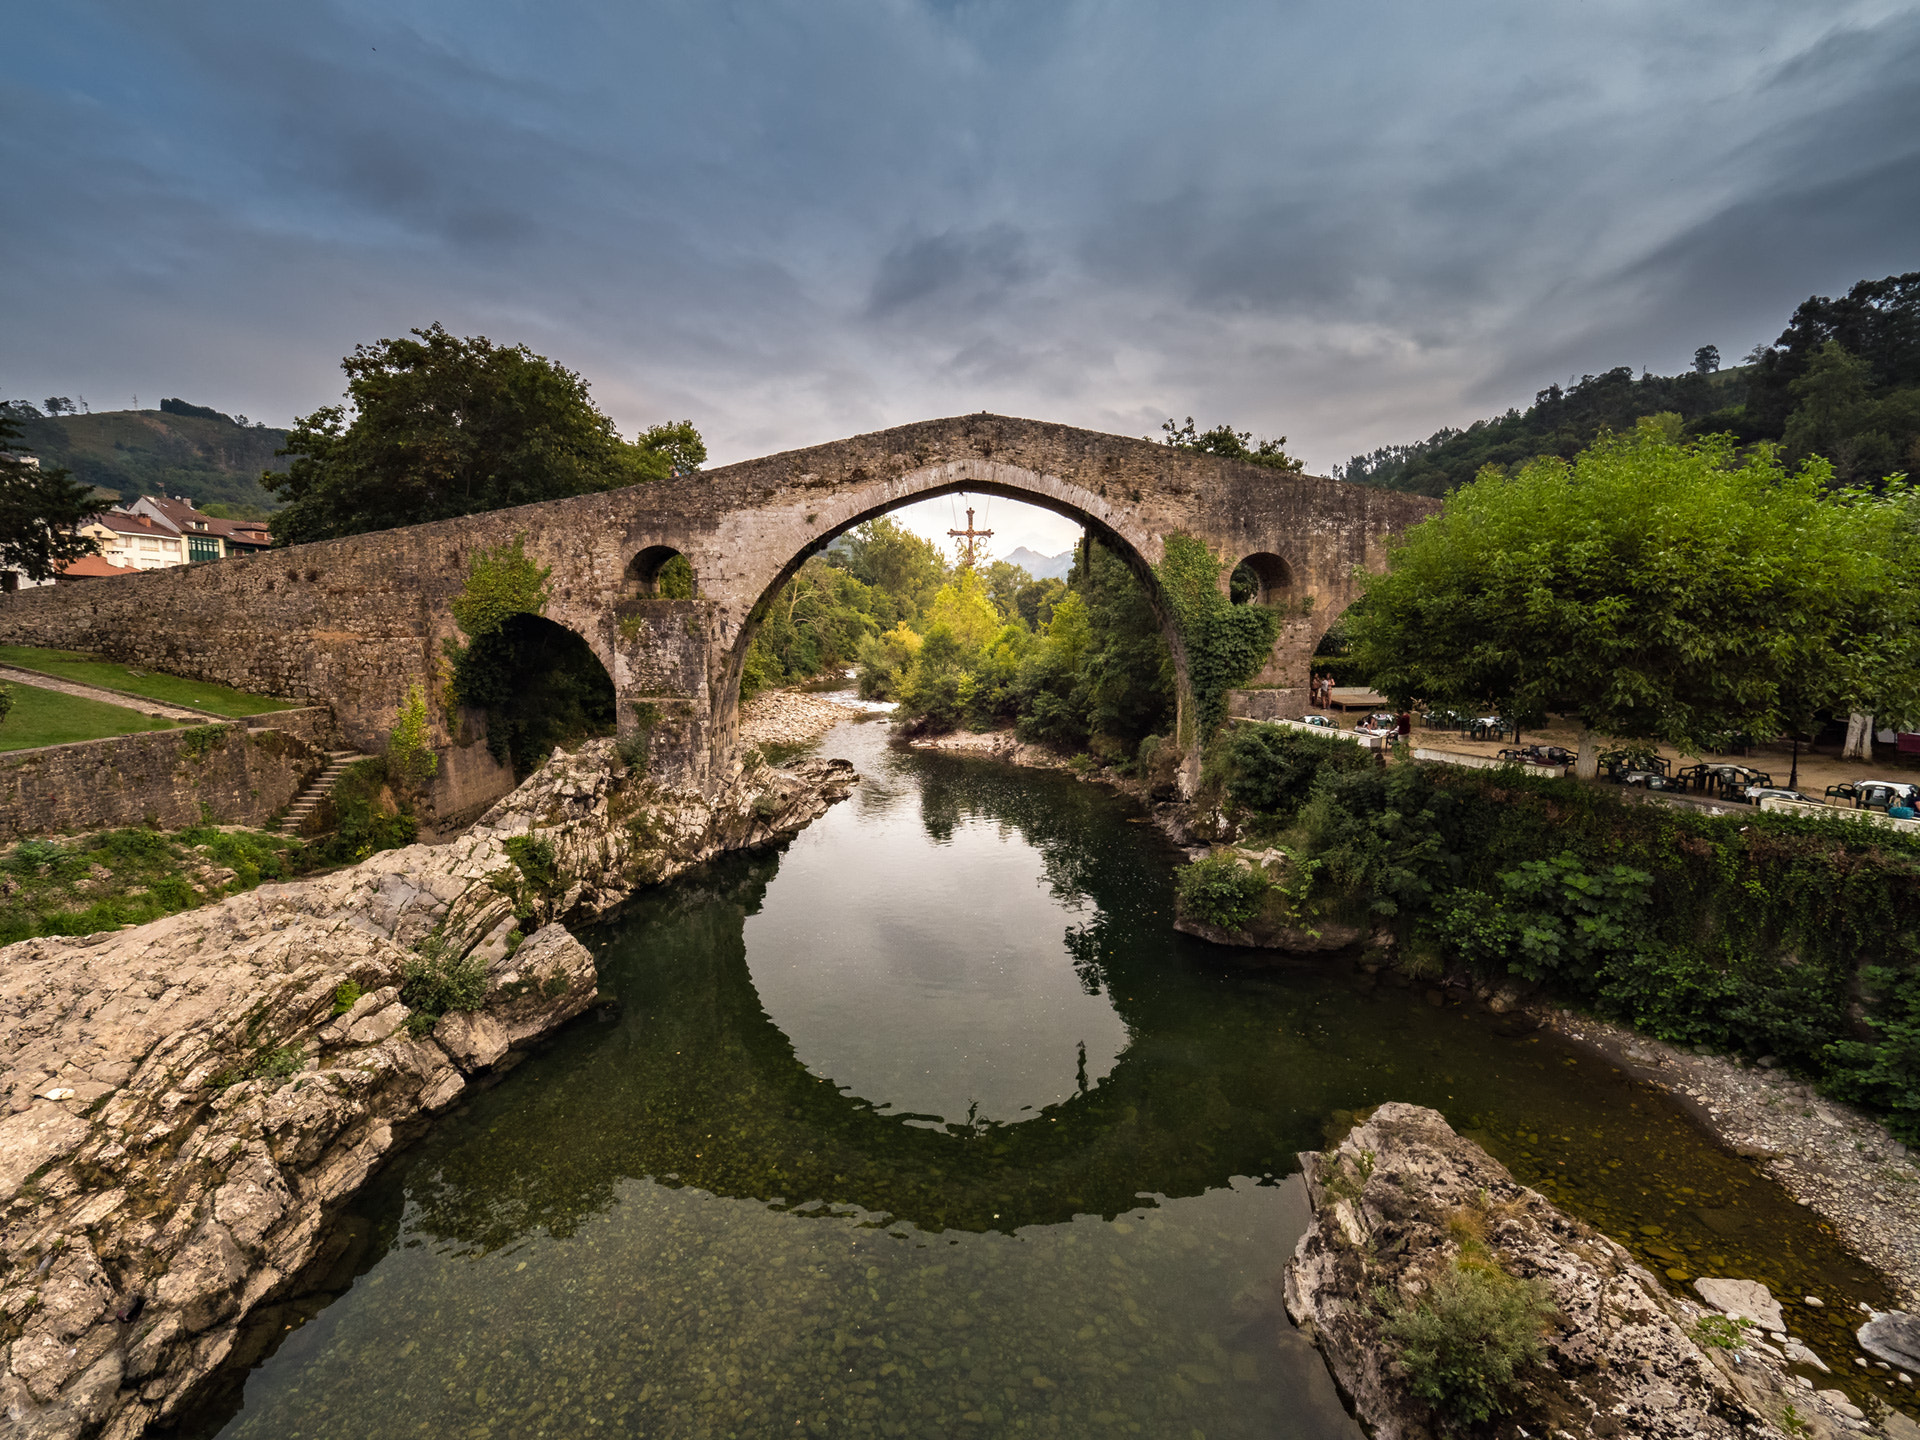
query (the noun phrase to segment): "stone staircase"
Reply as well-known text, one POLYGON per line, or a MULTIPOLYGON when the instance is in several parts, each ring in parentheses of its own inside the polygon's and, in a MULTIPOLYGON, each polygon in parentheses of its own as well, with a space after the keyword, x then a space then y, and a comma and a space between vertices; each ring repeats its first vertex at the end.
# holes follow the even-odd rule
POLYGON ((297 795, 278 827, 279 834, 295 834, 322 799, 327 796, 346 769, 355 762, 366 757, 355 751, 327 752, 325 766, 319 775, 297 795))

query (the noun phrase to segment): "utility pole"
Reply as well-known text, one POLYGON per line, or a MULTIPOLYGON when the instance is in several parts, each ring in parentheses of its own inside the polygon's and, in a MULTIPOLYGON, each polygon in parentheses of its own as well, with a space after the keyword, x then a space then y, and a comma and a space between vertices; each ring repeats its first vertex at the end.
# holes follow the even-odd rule
POLYGON ((962 568, 972 568, 975 563, 975 540, 991 537, 994 532, 990 529, 976 530, 973 523, 974 511, 973 507, 967 507, 967 526, 965 530, 950 529, 949 535, 957 539, 965 538, 964 555, 961 561, 962 568))

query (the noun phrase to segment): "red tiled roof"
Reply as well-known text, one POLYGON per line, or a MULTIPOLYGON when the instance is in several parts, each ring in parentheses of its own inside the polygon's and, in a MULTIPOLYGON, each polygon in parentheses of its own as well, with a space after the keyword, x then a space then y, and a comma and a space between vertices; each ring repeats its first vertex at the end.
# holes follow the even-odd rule
POLYGON ((197 510, 191 502, 164 496, 143 496, 142 499, 159 511, 184 533, 198 533, 227 537, 241 544, 271 544, 270 536, 263 521, 235 521, 207 515, 197 510))
POLYGON ((102 578, 140 573, 136 568, 117 566, 100 556, 86 556, 72 561, 61 567, 57 575, 58 580, 102 578))

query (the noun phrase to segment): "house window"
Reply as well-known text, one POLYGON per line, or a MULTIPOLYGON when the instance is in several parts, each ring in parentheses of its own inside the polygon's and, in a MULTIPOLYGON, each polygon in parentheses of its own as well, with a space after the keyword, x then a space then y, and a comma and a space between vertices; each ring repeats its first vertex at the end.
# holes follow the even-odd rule
POLYGON ((221 558, 220 542, 216 536, 188 535, 188 563, 198 563, 221 558))
POLYGON ((139 546, 142 551, 152 551, 157 552, 159 549, 159 543, 158 539, 145 537, 141 537, 139 541, 139 546))
POLYGON ((179 542, 171 539, 160 541, 161 548, 167 552, 177 554, 179 550, 179 542))

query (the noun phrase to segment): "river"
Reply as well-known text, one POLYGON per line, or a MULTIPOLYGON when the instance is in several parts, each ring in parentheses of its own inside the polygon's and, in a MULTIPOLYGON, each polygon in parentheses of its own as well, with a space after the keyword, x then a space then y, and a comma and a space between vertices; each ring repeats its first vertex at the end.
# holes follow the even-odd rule
MULTIPOLYGON (((1886 1292, 1803 1210, 1649 1091, 1524 1022, 1336 962, 1256 963, 1171 930, 1173 851, 1127 799, 1060 774, 898 750, 871 721, 839 725, 819 748, 854 760, 864 779, 853 796, 779 852, 731 858, 642 897, 616 920, 584 934, 615 1004, 578 1023, 441 1122, 379 1177, 337 1229, 333 1268, 311 1293, 267 1313, 199 1433, 232 1437, 668 1437, 1046 1435, 1354 1440, 1360 1434, 1279 1302, 1280 1272, 1308 1217, 1294 1155, 1326 1144, 1357 1109, 1393 1098, 1431 1105, 1556 1199, 1628 1241, 1678 1287, 1695 1274, 1755 1275, 1785 1294, 1824 1292, 1835 1317, 1886 1292)), ((1847 1364, 1842 1332, 1815 1345, 1847 1364)))

